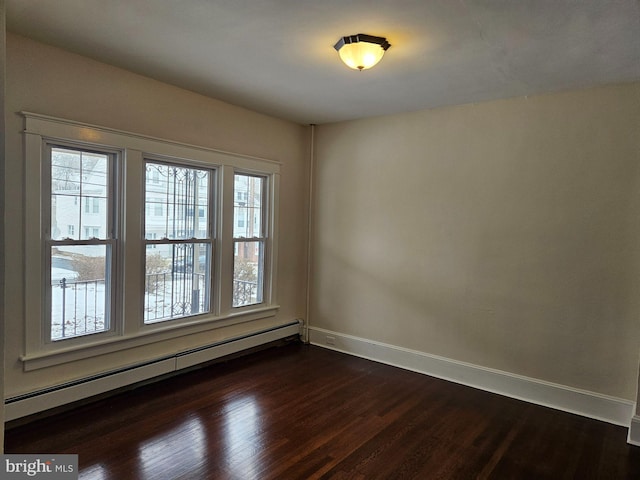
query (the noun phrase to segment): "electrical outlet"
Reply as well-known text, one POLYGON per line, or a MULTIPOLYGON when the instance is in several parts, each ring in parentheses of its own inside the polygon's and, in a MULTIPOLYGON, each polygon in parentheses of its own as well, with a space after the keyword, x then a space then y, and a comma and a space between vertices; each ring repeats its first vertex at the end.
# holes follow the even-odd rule
POLYGON ((335 337, 326 335, 326 344, 329 345, 335 345, 335 337))

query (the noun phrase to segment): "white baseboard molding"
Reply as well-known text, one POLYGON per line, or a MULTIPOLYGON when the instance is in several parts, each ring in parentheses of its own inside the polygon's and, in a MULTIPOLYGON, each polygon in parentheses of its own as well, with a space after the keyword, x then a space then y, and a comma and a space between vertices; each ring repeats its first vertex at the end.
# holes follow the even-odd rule
MULTIPOLYGON (((309 327, 309 336, 311 344, 398 367, 517 399, 622 426, 629 427, 634 410, 634 403, 630 401, 510 373, 416 351, 319 328, 309 327)), ((633 439, 640 442, 640 417, 638 417, 633 439)))
POLYGON ((100 375, 16 397, 5 399, 5 421, 9 421, 90 397, 179 370, 274 341, 300 334, 300 321, 294 321, 278 327, 231 339, 208 346, 185 352, 180 352, 172 356, 100 375))
POLYGON ((628 434, 628 443, 636 446, 640 446, 640 416, 634 415, 631 421, 628 434))

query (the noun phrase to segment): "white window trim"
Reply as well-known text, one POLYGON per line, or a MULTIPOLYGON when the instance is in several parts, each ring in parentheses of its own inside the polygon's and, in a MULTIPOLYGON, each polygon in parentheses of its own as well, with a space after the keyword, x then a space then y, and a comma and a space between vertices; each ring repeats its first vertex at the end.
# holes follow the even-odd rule
MULTIPOLYGON (((234 255, 238 244, 243 243, 255 242, 262 243, 263 253, 263 269, 265 273, 272 267, 269 263, 270 259, 269 253, 272 248, 272 234, 271 227, 269 223, 268 212, 272 210, 271 203, 273 200, 271 194, 272 187, 270 183, 269 178, 264 175, 240 170, 234 171, 234 186, 235 184, 235 175, 241 175, 254 176, 263 179, 263 191, 261 201, 261 235, 252 237, 237 237, 233 236, 234 250, 234 255)), ((270 291, 269 285, 271 281, 270 277, 265 275, 262 279, 262 301, 252 304, 233 306, 234 310, 240 310, 254 306, 264 305, 266 301, 265 293, 270 291)), ((251 216, 245 213, 245 226, 249 221, 251 216)), ((234 206, 234 227, 236 223, 235 220, 235 203, 234 206)))
POLYGON ((279 308, 276 300, 277 272, 278 194, 281 162, 217 150, 29 112, 21 112, 25 120, 25 282, 24 289, 26 349, 20 358, 26 371, 82 359, 240 323, 274 316, 279 308), (44 342, 44 304, 32 298, 44 298, 43 271, 45 267, 41 216, 43 181, 42 165, 44 142, 69 142, 89 148, 103 148, 122 151, 124 183, 121 188, 127 201, 125 218, 121 238, 124 243, 121 268, 123 268, 122 299, 113 319, 117 324, 114 335, 107 338, 89 335, 77 341, 44 342), (142 197, 144 174, 144 159, 149 157, 180 161, 218 170, 216 229, 213 281, 217 286, 211 300, 216 307, 211 313, 187 318, 182 321, 162 322, 145 325, 143 321, 143 302, 144 282, 143 273, 144 257, 142 197), (270 233, 265 254, 265 289, 262 304, 237 308, 231 306, 231 293, 233 273, 233 185, 235 172, 262 175, 268 178, 269 208, 266 225, 270 233))

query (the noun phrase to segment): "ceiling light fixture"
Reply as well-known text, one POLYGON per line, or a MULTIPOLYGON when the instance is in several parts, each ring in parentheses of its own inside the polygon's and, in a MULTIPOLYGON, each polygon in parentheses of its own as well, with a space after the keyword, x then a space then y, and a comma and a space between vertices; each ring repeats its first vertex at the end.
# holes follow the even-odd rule
POLYGON ((377 64, 382 58, 386 50, 391 46, 386 38, 373 36, 365 34, 357 34, 343 37, 333 46, 338 52, 341 59, 348 67, 362 71, 362 70, 370 68, 377 64))

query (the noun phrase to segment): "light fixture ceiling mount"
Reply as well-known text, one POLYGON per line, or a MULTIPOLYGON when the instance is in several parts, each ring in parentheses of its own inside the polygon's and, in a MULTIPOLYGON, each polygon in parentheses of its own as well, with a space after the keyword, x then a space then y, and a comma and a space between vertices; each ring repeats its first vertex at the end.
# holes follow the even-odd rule
POLYGON ((386 50, 391 46, 386 38, 363 34, 354 35, 342 37, 334 46, 341 59, 348 67, 361 71, 372 67, 378 63, 382 58, 386 50))

